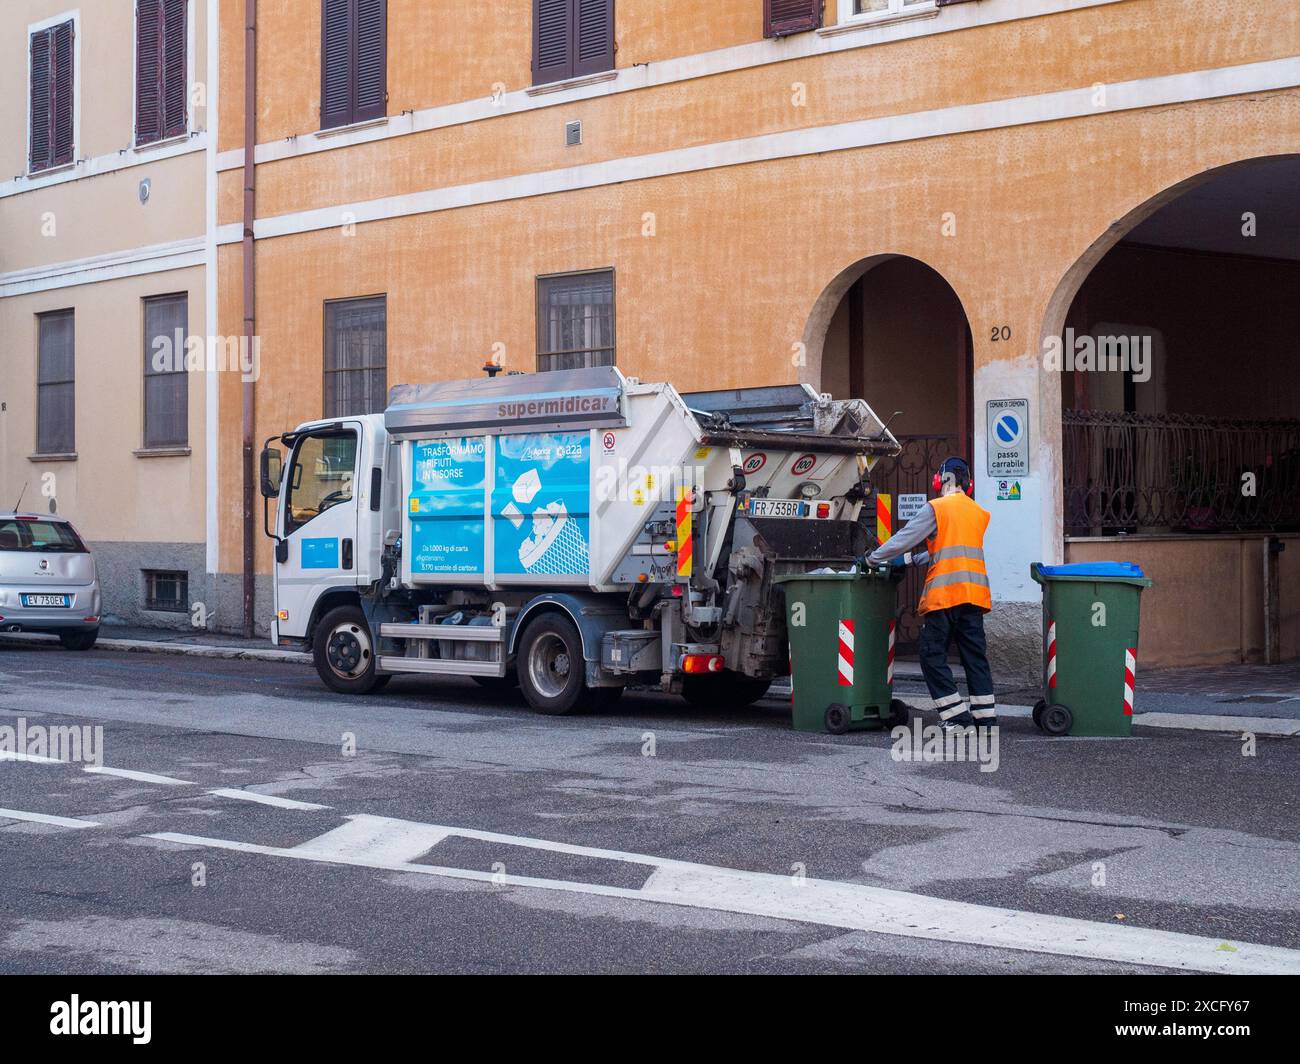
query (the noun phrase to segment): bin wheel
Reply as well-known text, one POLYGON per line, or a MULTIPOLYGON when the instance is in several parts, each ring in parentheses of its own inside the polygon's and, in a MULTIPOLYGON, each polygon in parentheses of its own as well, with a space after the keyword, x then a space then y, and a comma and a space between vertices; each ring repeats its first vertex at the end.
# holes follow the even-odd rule
POLYGON ((889 708, 888 724, 892 727, 899 726, 904 726, 908 724, 910 719, 910 714, 909 707, 899 699, 892 699, 889 708))
POLYGON ((1040 699, 1033 705, 1032 715, 1033 723, 1040 728, 1042 727, 1042 716, 1043 712, 1046 708, 1047 704, 1045 700, 1040 699))
POLYGON ((824 719, 826 731, 831 734, 838 735, 845 734, 848 730, 851 718, 849 708, 840 704, 831 704, 826 710, 824 719))
POLYGON ((1041 716, 1040 727, 1050 735, 1058 736, 1068 734, 1072 728, 1073 718, 1071 711, 1065 705, 1054 704, 1046 706, 1041 716))

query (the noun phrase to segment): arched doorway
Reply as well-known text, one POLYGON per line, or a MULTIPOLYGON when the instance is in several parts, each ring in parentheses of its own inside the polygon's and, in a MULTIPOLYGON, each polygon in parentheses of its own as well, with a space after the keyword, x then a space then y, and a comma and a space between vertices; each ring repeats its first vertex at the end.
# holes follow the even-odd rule
POLYGON ((1061 389, 1062 528, 1067 561, 1120 555, 1145 564, 1160 589, 1144 607, 1144 658, 1160 666, 1287 660, 1300 653, 1300 341, 1300 155, 1248 160, 1199 175, 1156 196, 1111 228, 1068 273, 1052 300, 1045 331, 1045 359, 1058 352, 1061 389))
MULTIPOLYGON (((968 318, 957 294, 941 274, 920 260, 900 254, 883 254, 859 260, 839 273, 817 300, 804 333, 809 383, 838 397, 863 397, 888 424, 904 449, 897 458, 883 459, 871 470, 872 486, 887 502, 892 528, 900 527, 916 506, 924 503, 934 469, 950 454, 972 457, 972 344, 968 318)), ((906 651, 913 645, 920 630, 916 610, 924 574, 913 569, 900 587, 900 647, 906 651)))

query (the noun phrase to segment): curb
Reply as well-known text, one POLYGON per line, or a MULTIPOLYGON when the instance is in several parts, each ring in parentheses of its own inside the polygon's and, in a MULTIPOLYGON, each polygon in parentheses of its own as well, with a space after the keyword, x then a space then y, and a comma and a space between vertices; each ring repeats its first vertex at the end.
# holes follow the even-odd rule
MULTIPOLYGON (((1237 734, 1247 731, 1257 734, 1287 738, 1300 736, 1300 720, 1294 719, 1158 712, 1134 714, 1132 726, 1167 730, 1208 731, 1237 734)), ((267 649, 131 639, 110 637, 97 640, 95 648, 123 652, 168 654, 234 660, 256 660, 311 666, 312 655, 305 652, 276 649, 267 649)), ((0 638, 0 647, 7 641, 24 642, 53 642, 57 637, 41 633, 4 633, 0 638)), ((1017 718, 1029 718, 1032 706, 1005 704, 997 706, 1000 715, 1017 718)), ((789 698, 789 688, 775 684, 768 697, 789 698)), ((927 707, 913 705, 909 700, 912 709, 924 712, 927 707)))
MULTIPOLYGON (((312 664, 312 656, 304 652, 275 649, 267 649, 133 639, 102 637, 95 643, 95 648, 125 652, 154 653, 237 660, 257 660, 308 665, 312 664)), ((6 641, 41 643, 54 642, 57 637, 41 633, 5 633, 0 640, 0 646, 6 641)))

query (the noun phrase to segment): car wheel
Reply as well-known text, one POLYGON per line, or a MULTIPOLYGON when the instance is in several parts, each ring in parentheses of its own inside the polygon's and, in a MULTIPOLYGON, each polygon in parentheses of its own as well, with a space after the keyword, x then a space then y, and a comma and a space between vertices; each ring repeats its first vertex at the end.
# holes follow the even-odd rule
POLYGON ((313 656, 315 667, 322 681, 334 691, 349 694, 366 694, 378 689, 388 682, 389 677, 376 675, 376 661, 368 623, 362 611, 357 606, 342 606, 329 611, 316 626, 313 642, 313 656))
POLYGON ((585 684, 585 664, 580 635, 575 625, 566 616, 550 613, 533 620, 524 631, 517 656, 517 672, 521 689, 530 706, 537 712, 549 715, 564 715, 586 707, 592 703, 585 684))
POLYGON ((100 630, 96 627, 88 630, 68 630, 59 632, 59 640, 64 648, 79 651, 88 651, 95 645, 100 630))

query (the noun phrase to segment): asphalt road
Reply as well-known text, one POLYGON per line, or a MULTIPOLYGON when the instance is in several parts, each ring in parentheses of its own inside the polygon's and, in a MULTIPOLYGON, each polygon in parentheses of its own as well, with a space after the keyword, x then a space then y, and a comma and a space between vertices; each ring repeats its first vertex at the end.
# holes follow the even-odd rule
POLYGON ((1300 971, 1300 764, 1296 739, 1261 739, 1249 757, 1239 736, 1155 731, 1126 740, 1047 739, 1022 717, 1003 724, 996 772, 972 763, 896 761, 884 733, 832 737, 791 732, 786 704, 770 699, 741 714, 701 713, 666 695, 630 694, 604 715, 549 719, 462 681, 399 677, 382 694, 358 699, 331 694, 302 666, 101 651, 79 654, 48 645, 0 643, 0 729, 103 726, 102 770, 36 759, 0 761, 0 972, 1097 972, 1236 969, 1300 971))

